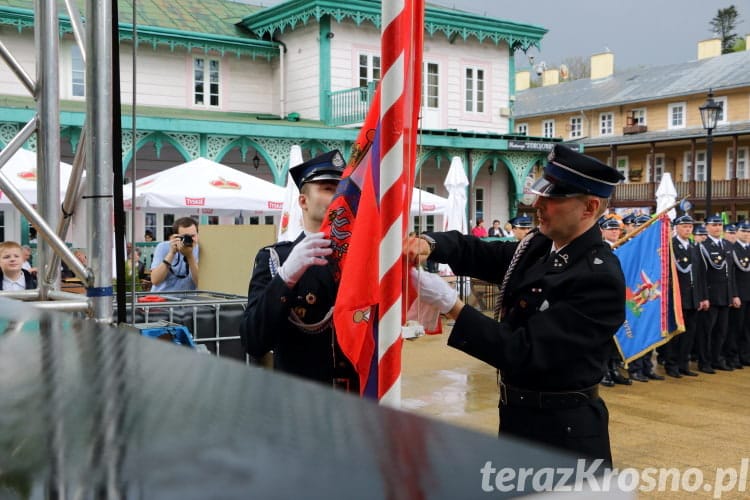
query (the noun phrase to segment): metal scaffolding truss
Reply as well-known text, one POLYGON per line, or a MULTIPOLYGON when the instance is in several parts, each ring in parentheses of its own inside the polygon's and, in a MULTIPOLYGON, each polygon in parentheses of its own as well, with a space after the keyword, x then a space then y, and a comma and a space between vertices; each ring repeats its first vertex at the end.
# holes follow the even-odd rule
POLYGON ((86 27, 74 0, 65 0, 66 9, 72 23, 75 38, 86 66, 86 121, 75 155, 72 171, 64 200, 60 200, 59 39, 59 18, 56 0, 36 0, 34 5, 35 17, 34 21, 36 68, 36 80, 28 74, 0 38, 0 56, 36 101, 37 114, 15 136, 0 153, 0 188, 17 209, 36 227, 38 236, 39 289, 20 292, 0 292, 3 296, 36 302, 39 307, 68 311, 83 311, 96 321, 111 322, 113 306, 113 224, 114 212, 113 189, 113 111, 112 30, 112 3, 86 0, 86 27), (31 205, 3 172, 2 168, 18 149, 36 133, 37 142, 37 209, 31 205), (87 244, 90 267, 85 267, 74 255, 64 242, 79 196, 84 203, 88 222, 87 244), (64 261, 87 288, 87 297, 60 291, 60 258, 64 261), (84 193, 80 192, 85 168, 87 179, 84 193))

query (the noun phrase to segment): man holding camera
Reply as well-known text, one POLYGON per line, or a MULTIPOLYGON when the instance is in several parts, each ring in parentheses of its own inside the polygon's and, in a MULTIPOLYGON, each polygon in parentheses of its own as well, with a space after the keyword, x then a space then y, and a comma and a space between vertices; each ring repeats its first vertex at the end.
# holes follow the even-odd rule
POLYGON ((198 264, 199 257, 198 240, 198 222, 189 217, 184 217, 176 220, 172 225, 173 233, 169 239, 158 244, 154 251, 151 269, 151 279, 152 285, 151 292, 163 292, 189 290, 196 290, 199 269, 198 264))

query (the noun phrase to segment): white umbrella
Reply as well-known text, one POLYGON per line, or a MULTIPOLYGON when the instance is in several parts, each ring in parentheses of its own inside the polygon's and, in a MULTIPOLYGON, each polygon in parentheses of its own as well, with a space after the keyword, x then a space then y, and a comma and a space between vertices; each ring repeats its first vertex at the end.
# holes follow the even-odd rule
MULTIPOLYGON (((299 190, 294 181, 290 173, 288 173, 286 189, 277 241, 294 241, 304 229, 303 225, 302 212, 299 202, 299 190)), ((302 152, 300 146, 294 145, 290 149, 289 170, 303 162, 302 152)))
MULTIPOLYGON (((667 172, 662 175, 661 181, 655 193, 657 205, 656 208, 656 213, 658 213, 673 205, 676 201, 678 195, 670 174, 667 172)), ((676 216, 676 211, 673 207, 668 213, 670 219, 674 219, 676 216)))
POLYGON ((416 216, 423 215, 435 215, 444 214, 448 203, 447 199, 430 192, 416 188, 413 188, 410 211, 412 215, 416 216))
POLYGON ((463 166, 462 161, 458 156, 454 156, 447 175, 444 184, 448 192, 447 204, 444 219, 444 230, 457 230, 465 234, 468 232, 468 227, 466 211, 467 197, 466 190, 469 184, 469 182, 463 166))
MULTIPOLYGON (((23 149, 19 149, 14 153, 6 164, 2 168, 2 172, 21 193, 28 202, 32 204, 37 204, 37 154, 33 152, 23 149)), ((71 165, 60 161, 59 166, 61 197, 63 197, 68 184, 72 169, 71 165)), ((0 191, 0 205, 10 205, 11 203, 5 194, 0 191)))
MULTIPOLYGON (((279 213, 282 208, 285 191, 282 187, 232 168, 204 158, 200 158, 153 174, 136 181, 136 207, 181 209, 188 209, 203 213, 211 213, 238 214, 243 212, 258 213, 279 213)), ((132 183, 123 186, 125 204, 128 209, 132 201, 132 183)))

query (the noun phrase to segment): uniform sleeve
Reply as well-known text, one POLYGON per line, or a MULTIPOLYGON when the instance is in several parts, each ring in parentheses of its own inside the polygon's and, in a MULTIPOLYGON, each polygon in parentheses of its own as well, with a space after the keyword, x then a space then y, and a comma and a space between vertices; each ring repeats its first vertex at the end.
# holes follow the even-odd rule
POLYGON ((734 263, 734 250, 730 249, 727 256, 728 279, 729 285, 729 301, 731 306, 732 297, 739 297, 738 289, 736 281, 736 267, 734 263))
POLYGON ((508 267, 517 243, 516 242, 484 241, 472 236, 468 236, 456 231, 427 234, 436 241, 435 249, 430 255, 430 259, 440 263, 448 264, 455 274, 477 278, 485 281, 497 283, 501 282, 505 271, 508 267))
POLYGON ((270 252, 267 247, 259 251, 255 259, 253 271, 248 290, 248 303, 244 313, 240 331, 242 340, 246 350, 250 355, 259 358, 274 348, 277 342, 279 333, 288 321, 289 311, 287 296, 290 290, 279 276, 272 277, 269 264, 270 258, 270 252))
POLYGON ((694 292, 699 302, 709 299, 705 264, 700 253, 700 249, 697 245, 692 248, 694 253, 693 262, 694 277, 693 282, 694 292))
POLYGON ((518 373, 537 373, 541 379, 552 380, 569 376, 569 371, 578 369, 595 373, 598 369, 595 365, 610 344, 612 337, 625 319, 625 292, 624 281, 618 265, 617 269, 610 265, 608 270, 584 269, 562 284, 559 290, 549 297, 549 307, 543 311, 537 311, 516 329, 505 322, 498 322, 471 307, 464 307, 456 320, 448 344, 501 370, 507 375, 518 373))

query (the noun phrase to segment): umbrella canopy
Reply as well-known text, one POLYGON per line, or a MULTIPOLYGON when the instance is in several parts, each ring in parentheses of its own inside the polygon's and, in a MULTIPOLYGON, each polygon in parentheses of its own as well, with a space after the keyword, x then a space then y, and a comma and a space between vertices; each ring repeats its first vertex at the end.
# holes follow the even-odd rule
POLYGON ((447 205, 444 220, 444 230, 457 230, 465 234, 468 232, 468 227, 466 211, 467 199, 467 195, 466 191, 469 184, 468 178, 465 172, 462 161, 458 156, 454 156, 444 183, 448 193, 447 205))
MULTIPOLYGON (((284 188, 229 167, 204 158, 194 160, 145 177, 136 181, 136 196, 135 203, 137 207, 165 208, 174 209, 182 208, 203 211, 230 213, 250 212, 261 213, 278 213, 282 209, 285 192, 284 188)), ((132 204, 132 184, 128 184, 123 187, 126 207, 132 204)))
MULTIPOLYGON (((294 241, 303 229, 302 209, 299 205, 299 190, 290 173, 287 174, 287 182, 281 217, 277 239, 279 241, 294 241)), ((289 170, 304 162, 301 149, 299 145, 293 145, 290 151, 289 166, 289 170)))
MULTIPOLYGON (((19 149, 2 168, 2 172, 21 193, 28 202, 32 204, 37 204, 37 154, 33 152, 23 149, 19 149)), ((68 184, 72 169, 71 165, 60 161, 59 167, 61 196, 63 197, 68 184)), ((0 191, 0 205, 11 205, 10 201, 5 194, 0 191)))
MULTIPOLYGON (((671 177, 670 173, 666 172, 662 176, 660 183, 655 193, 657 205, 656 208, 656 214, 675 204, 678 194, 671 177)), ((668 213, 670 219, 674 219, 676 216, 676 211, 673 207, 668 213)))
POLYGON ((412 215, 433 215, 442 214, 445 212, 448 201, 447 199, 421 189, 415 188, 413 190, 410 211, 412 215))

